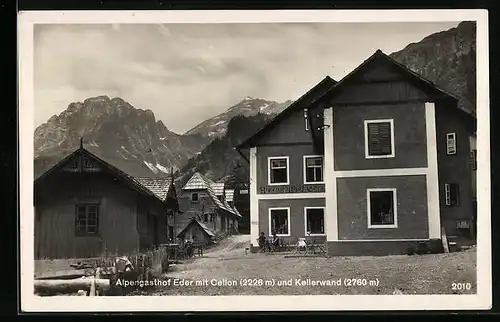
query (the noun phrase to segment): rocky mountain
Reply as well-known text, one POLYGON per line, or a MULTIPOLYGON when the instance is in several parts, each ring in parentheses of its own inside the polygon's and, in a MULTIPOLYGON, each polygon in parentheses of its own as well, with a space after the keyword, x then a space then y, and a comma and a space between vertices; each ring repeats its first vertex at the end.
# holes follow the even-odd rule
POLYGON ((290 105, 293 101, 288 101, 281 103, 248 96, 238 103, 222 113, 211 118, 197 125, 193 128, 185 133, 187 135, 191 135, 198 134, 204 137, 214 138, 221 137, 226 133, 228 124, 231 119, 236 116, 241 115, 248 117, 249 116, 253 116, 259 113, 270 115, 277 114, 290 105))
POLYGON ((390 55, 393 58, 415 72, 430 80, 445 90, 455 95, 459 98, 459 107, 467 111, 476 112, 476 23, 467 21, 460 23, 457 27, 441 32, 433 34, 416 43, 410 44, 403 49, 390 55))
POLYGON ((179 135, 169 130, 161 121, 157 121, 153 112, 149 110, 143 110, 135 108, 120 98, 110 98, 106 96, 100 96, 87 99, 83 102, 71 103, 68 108, 59 115, 55 115, 35 130, 35 177, 44 172, 78 147, 82 137, 85 148, 122 170, 134 176, 147 176, 164 175, 171 172, 171 168, 176 170, 182 167, 189 159, 197 154, 209 141, 200 135, 179 135))
MULTIPOLYGON (((66 111, 42 124, 35 130, 35 175, 40 174, 78 147, 80 138, 84 138, 85 147, 121 169, 133 175, 142 176, 162 175, 172 167, 179 173, 179 184, 187 180, 196 170, 215 180, 248 177, 245 172, 248 165, 232 147, 247 138, 264 125, 274 116, 292 103, 291 101, 281 103, 248 97, 220 114, 203 122, 181 135, 170 131, 161 121, 156 121, 153 111, 136 109, 121 99, 101 96, 88 99, 83 102, 70 104, 66 111)), ((390 54, 393 58, 419 74, 460 98, 459 107, 475 113, 476 99, 476 59, 475 22, 462 22, 456 28, 433 34, 416 43, 410 44, 401 50, 390 54)))

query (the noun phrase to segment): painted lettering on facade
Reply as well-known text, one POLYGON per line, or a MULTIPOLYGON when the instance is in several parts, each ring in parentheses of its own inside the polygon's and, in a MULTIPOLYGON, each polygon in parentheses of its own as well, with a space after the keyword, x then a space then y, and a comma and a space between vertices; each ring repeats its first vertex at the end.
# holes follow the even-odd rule
POLYGON ((325 186, 321 184, 316 185, 301 185, 279 186, 263 186, 259 187, 258 192, 260 194, 267 194, 290 193, 318 193, 325 192, 325 186))

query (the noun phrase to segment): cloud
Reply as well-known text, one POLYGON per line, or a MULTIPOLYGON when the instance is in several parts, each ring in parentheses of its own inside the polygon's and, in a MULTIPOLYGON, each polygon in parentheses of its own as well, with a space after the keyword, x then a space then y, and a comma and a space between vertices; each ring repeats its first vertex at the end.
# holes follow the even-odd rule
POLYGON ((139 108, 150 109, 172 130, 182 133, 207 118, 218 114, 247 95, 280 101, 297 98, 328 74, 338 80, 379 48, 388 53, 401 49, 411 42, 415 42, 432 33, 454 27, 459 23, 407 24, 168 24, 48 25, 37 25, 35 32, 35 118, 37 125, 47 120, 50 116, 62 112, 71 102, 98 95, 118 96, 139 108))

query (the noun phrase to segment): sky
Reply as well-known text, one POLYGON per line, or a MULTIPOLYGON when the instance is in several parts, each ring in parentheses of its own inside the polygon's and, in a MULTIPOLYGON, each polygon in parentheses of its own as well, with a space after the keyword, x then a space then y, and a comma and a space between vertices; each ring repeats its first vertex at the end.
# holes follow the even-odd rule
POLYGON ((281 102, 297 99, 327 75, 338 81, 378 49, 389 54, 434 33, 456 27, 459 22, 420 23, 366 23, 210 24, 49 24, 35 26, 34 47, 34 77, 35 127, 47 121, 50 117, 65 110, 70 103, 101 95, 121 98, 137 108, 153 110, 158 121, 162 120, 171 131, 184 133, 199 123, 222 112, 248 96, 281 102))

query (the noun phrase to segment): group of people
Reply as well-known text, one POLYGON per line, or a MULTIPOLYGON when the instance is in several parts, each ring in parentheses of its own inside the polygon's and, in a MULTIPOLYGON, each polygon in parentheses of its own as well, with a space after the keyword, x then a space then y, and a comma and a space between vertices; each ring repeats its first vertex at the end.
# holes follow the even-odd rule
POLYGON ((259 247, 262 252, 269 251, 270 251, 279 247, 280 243, 279 244, 279 239, 277 236, 276 232, 273 232, 272 238, 268 239, 266 237, 263 231, 260 235, 258 241, 259 247))

